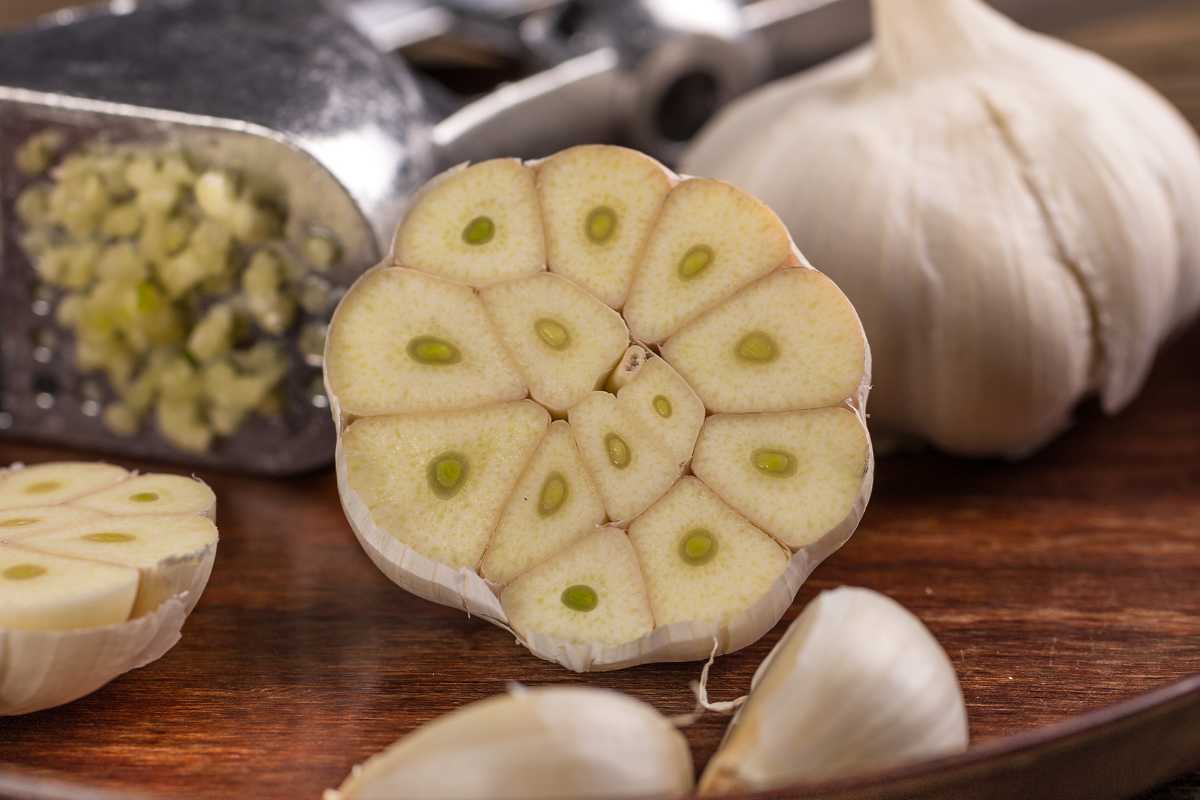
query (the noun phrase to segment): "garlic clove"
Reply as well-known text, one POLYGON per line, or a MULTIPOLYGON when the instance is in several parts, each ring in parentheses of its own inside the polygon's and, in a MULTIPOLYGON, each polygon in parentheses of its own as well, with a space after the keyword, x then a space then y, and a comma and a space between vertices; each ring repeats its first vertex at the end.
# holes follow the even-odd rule
POLYGON ((622 377, 613 381, 621 384, 617 390, 618 403, 646 429, 660 440, 681 467, 691 459, 695 444, 706 415, 705 407, 690 385, 663 359, 652 355, 635 345, 626 355, 618 372, 622 377), (641 351, 631 358, 630 352, 641 351))
POLYGON ((771 274, 684 327, 663 344, 662 354, 695 390, 706 408, 715 413, 732 412, 787 411, 836 405, 856 394, 864 373, 866 346, 860 322, 852 306, 833 282, 813 269, 786 269, 771 274))
POLYGON ((16 546, 0 545, 0 629, 56 631, 95 627, 125 622, 129 618, 138 590, 139 578, 137 570, 126 566, 98 563, 37 552, 16 546))
POLYGON ((129 472, 117 466, 96 462, 55 462, 0 471, 0 510, 34 506, 55 505, 94 492, 129 478, 129 472))
POLYGON ((592 531, 606 520, 603 503, 580 457, 569 426, 564 420, 553 422, 507 502, 483 559, 480 571, 485 579, 499 585, 505 585, 519 574, 592 531))
POLYGON ((355 769, 338 790, 326 791, 325 800, 387 800, 407 798, 468 800, 499 797, 562 798, 679 796, 692 791, 692 764, 686 740, 663 716, 642 702, 608 690, 566 687, 516 691, 465 706, 414 731, 355 769))
POLYGON ((354 421, 341 437, 348 479, 369 509, 375 523, 390 535, 425 556, 452 567, 475 568, 499 519, 504 504, 550 423, 548 412, 530 401, 521 401, 440 414, 367 417, 354 421))
POLYGON ((69 506, 33 506, 35 507, 16 508, 0 511, 0 543, 17 541, 31 535, 59 529, 77 523, 93 519, 100 516, 100 512, 88 509, 69 506))
POLYGON ((646 247, 623 312, 633 337, 652 344, 663 341, 689 320, 711 308, 757 278, 787 263, 793 254, 787 231, 773 211, 754 197, 718 180, 688 179, 677 185, 669 194, 646 247))
POLYGON ((709 488, 693 477, 684 477, 661 500, 636 519, 629 528, 629 538, 634 545, 645 580, 655 622, 660 625, 693 620, 726 623, 764 596, 788 566, 789 552, 726 505, 709 488))
POLYGON ((871 590, 846 587, 820 594, 793 623, 756 672, 749 697, 732 722, 724 742, 703 773, 698 790, 705 796, 761 790, 851 776, 913 761, 948 755, 965 750, 969 739, 966 710, 958 680, 946 653, 919 620, 892 599, 871 590))
POLYGON ((561 414, 601 384, 628 346, 628 330, 617 312, 570 281, 557 275, 544 273, 493 285, 481 291, 481 297, 500 338, 512 355, 530 390, 531 397, 556 414, 561 414))
POLYGON ((365 415, 417 412, 469 407, 525 397, 526 385, 493 329, 482 304, 470 288, 411 270, 386 268, 369 271, 347 293, 335 313, 325 349, 326 381, 331 394, 337 397, 339 414, 365 415))
POLYGON ((857 416, 846 408, 828 408, 810 411, 741 415, 717 415, 709 418, 701 432, 692 464, 693 472, 734 509, 790 548, 801 548, 819 542, 849 518, 854 519, 861 513, 858 504, 871 459, 868 434, 857 416))
POLYGON ((183 592, 189 592, 192 606, 199 598, 199 589, 206 583, 213 564, 218 537, 215 525, 206 517, 190 514, 175 515, 146 515, 106 516, 51 532, 32 535, 19 540, 19 547, 61 556, 127 566, 139 569, 141 578, 131 616, 135 618, 151 613, 167 599, 183 592))
POLYGON ((594 480, 610 520, 624 522, 642 512, 666 492, 679 476, 681 468, 659 438, 655 436, 610 393, 596 391, 569 410, 568 419, 582 458, 594 480))
POLYGON ((673 181, 673 176, 654 160, 633 150, 606 145, 581 145, 557 153, 537 165, 537 183, 546 235, 547 264, 550 270, 573 280, 613 309, 620 309, 625 300, 639 257, 673 181))
POLYGON ((396 232, 393 261, 396 265, 416 269, 476 287, 545 270, 544 236, 533 170, 514 159, 496 159, 449 171, 425 186, 417 195, 396 232))
POLYGON ((522 638, 550 637, 558 641, 618 645, 635 640, 651 631, 654 623, 636 554, 624 531, 614 528, 601 528, 515 579, 501 593, 501 603, 513 627, 522 638))
POLYGON ((119 484, 85 496, 73 502, 79 507, 111 514, 197 514, 214 517, 216 498, 212 490, 201 481, 179 475, 163 474, 143 474, 131 478, 119 484))

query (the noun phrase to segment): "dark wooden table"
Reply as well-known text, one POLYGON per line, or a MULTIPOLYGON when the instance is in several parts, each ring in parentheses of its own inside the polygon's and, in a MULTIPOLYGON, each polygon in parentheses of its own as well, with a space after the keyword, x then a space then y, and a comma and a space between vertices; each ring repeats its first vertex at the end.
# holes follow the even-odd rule
MULTIPOLYGON (((618 673, 579 677, 530 656, 500 629, 414 598, 391 585, 361 552, 341 515, 331 473, 278 482, 213 472, 202 474, 218 491, 221 543, 214 576, 179 645, 159 662, 66 707, 0 721, 0 792, 59 791, 48 777, 117 790, 194 797, 315 797, 363 759, 426 720, 503 690, 509 680, 538 684, 582 682, 627 691, 670 713, 691 709, 688 687, 700 665, 650 665, 618 673)), ((1126 412, 1111 420, 1086 407, 1074 431, 1023 464, 960 461, 932 454, 882 459, 874 498, 857 536, 810 579, 784 623, 757 644, 716 662, 710 691, 721 698, 743 693, 756 666, 800 608, 819 591, 844 584, 865 585, 889 594, 919 614, 944 644, 962 680, 984 783, 1022 766, 1013 742, 1037 742, 1040 728, 1200 673, 1200 327, 1194 327, 1163 354, 1144 392, 1126 412)), ((1128 65, 1172 98, 1193 121, 1200 121, 1200 3, 1193 0, 1071 32, 1070 37, 1128 65)), ((717 746, 726 720, 709 715, 686 732, 700 766, 717 746)), ((2 443, 0 462, 89 457, 87 453, 2 443)), ((1200 774, 1146 795, 1157 800, 1200 799, 1200 774)), ((1084 769, 1103 770, 1118 746, 1107 740, 1082 753, 1084 769)), ((1199 750, 1170 753, 1170 764, 1200 766, 1199 750)), ((837 797, 892 796, 876 784, 837 797)), ((1173 701, 1196 710, 1200 684, 1173 701)), ((937 783, 927 772, 912 785, 914 795, 937 783)), ((1169 751, 1183 740, 1168 738, 1151 746, 1169 751)), ((994 796, 976 784, 970 796, 994 796)), ((1076 738, 1058 747, 1082 748, 1076 738)))

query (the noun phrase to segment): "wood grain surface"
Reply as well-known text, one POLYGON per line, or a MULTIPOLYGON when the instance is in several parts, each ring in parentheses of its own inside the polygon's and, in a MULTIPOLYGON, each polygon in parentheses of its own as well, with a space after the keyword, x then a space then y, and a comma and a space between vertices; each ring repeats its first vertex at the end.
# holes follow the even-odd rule
MULTIPOLYGON (((388 582, 362 553, 341 515, 331 472, 278 482, 214 472, 201 475, 218 491, 221 542, 212 581, 175 650, 70 706, 0 721, 0 792, 72 796, 72 787, 23 780, 47 776, 114 790, 189 797, 316 797, 321 789, 338 784, 351 766, 435 716, 503 690, 509 680, 538 685, 579 682, 627 691, 670 714, 691 709, 689 685, 700 665, 653 665, 581 678, 531 656, 500 629, 408 595, 388 582)), ((1033 458, 1020 464, 962 461, 928 453, 881 459, 871 506, 856 537, 814 574, 783 623, 759 643, 716 662, 709 691, 719 700, 745 692, 754 669, 796 613, 819 591, 845 584, 868 586, 889 594, 919 615, 945 646, 962 680, 974 740, 983 756, 1011 748, 1008 739, 1200 673, 1200 327, 1195 326, 1166 349, 1138 401, 1114 419, 1086 406, 1073 430, 1033 458)), ((1100 51, 1140 73, 1200 123, 1200 3, 1191 0, 1071 32, 1070 38, 1100 51)), ((714 752, 726 721, 711 714, 686 731, 699 766, 714 752)), ((0 463, 86 457, 90 454, 0 443, 0 463)), ((1147 794, 1146 800, 1194 800, 1200 796, 1200 775, 1147 794)), ((1171 752, 1171 764, 1200 766, 1200 751, 1179 751, 1183 738, 1152 743, 1171 752)), ((1112 753, 1080 749, 1083 766, 1103 770, 1112 753)), ((899 796, 877 785, 868 785, 845 797, 899 796)), ((980 758, 979 781, 994 779, 986 767, 1016 764, 980 758)))

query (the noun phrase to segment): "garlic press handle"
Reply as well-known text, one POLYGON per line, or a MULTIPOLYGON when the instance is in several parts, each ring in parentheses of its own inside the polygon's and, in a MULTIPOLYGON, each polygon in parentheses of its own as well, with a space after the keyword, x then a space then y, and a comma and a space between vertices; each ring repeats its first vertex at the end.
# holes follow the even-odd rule
POLYGON ((484 159, 497 153, 526 158, 539 157, 576 143, 611 141, 618 133, 620 115, 615 111, 619 104, 621 79, 616 51, 606 47, 570 59, 528 78, 506 85, 451 114, 434 127, 432 137, 437 158, 444 165, 484 159))

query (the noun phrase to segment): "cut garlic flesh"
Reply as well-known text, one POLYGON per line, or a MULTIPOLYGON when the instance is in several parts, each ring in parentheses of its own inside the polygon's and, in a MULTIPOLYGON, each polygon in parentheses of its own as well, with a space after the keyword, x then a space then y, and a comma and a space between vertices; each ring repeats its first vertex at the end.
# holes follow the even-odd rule
POLYGON ((111 514, 193 514, 210 515, 215 512, 215 496, 212 490, 201 481, 177 475, 163 474, 143 474, 77 500, 75 504, 81 507, 111 514))
POLYGON ((96 563, 37 552, 16 546, 0 545, 0 629, 58 631, 101 626, 123 622, 128 619, 138 591, 139 577, 136 569, 110 564, 96 563))
POLYGON ((0 472, 0 509, 54 505, 97 491, 126 479, 130 473, 117 466, 100 463, 65 462, 39 465, 0 472))
POLYGON ((355 769, 338 790, 326 791, 325 800, 388 800, 410 798, 468 800, 498 798, 545 798, 675 797, 689 793, 693 785, 692 761, 686 740, 663 716, 644 703, 613 691, 574 687, 516 690, 463 707, 414 731, 355 769))
POLYGON ((178 641, 183 623, 203 592, 213 565, 216 549, 215 496, 202 482, 181 476, 157 474, 135 475, 112 465, 66 462, 0 469, 0 492, 13 499, 34 495, 55 505, 29 505, 0 509, 0 694, 0 716, 26 713, 67 703, 93 691, 122 673, 157 660, 178 641))
POLYGON ((56 530, 98 517, 99 512, 88 509, 69 506, 34 506, 36 507, 14 508, 0 511, 0 543, 18 541, 27 536, 56 530))
POLYGON ((103 517, 57 531, 32 535, 19 541, 22 547, 63 556, 134 567, 141 572, 141 580, 132 616, 137 617, 152 611, 168 597, 192 589, 201 573, 206 581, 217 541, 217 529, 210 519, 194 514, 176 515, 136 515, 103 517))
POLYGON ((606 520, 603 503, 579 455, 568 424, 563 421, 554 421, 508 500, 481 566, 482 577, 499 585, 507 584, 512 578, 590 532, 606 520))
POLYGON ((339 439, 337 466, 342 505, 361 544, 384 573, 408 590, 511 628, 534 653, 577 670, 610 669, 646 661, 693 659, 742 647, 776 623, 807 574, 853 532, 869 496, 873 465, 863 417, 869 377, 869 350, 853 309, 837 287, 805 263, 772 211, 733 186, 704 179, 680 179, 640 153, 607 146, 580 146, 528 166, 503 159, 454 169, 421 191, 398 229, 393 257, 352 286, 334 315, 325 353, 326 382, 339 439))
POLYGON ((702 796, 752 792, 852 776, 904 763, 962 752, 968 744, 967 714, 957 677, 943 648, 916 617, 893 600, 872 590, 846 587, 820 594, 800 615, 756 671, 748 699, 734 719, 720 749, 706 767, 699 786, 702 796))

